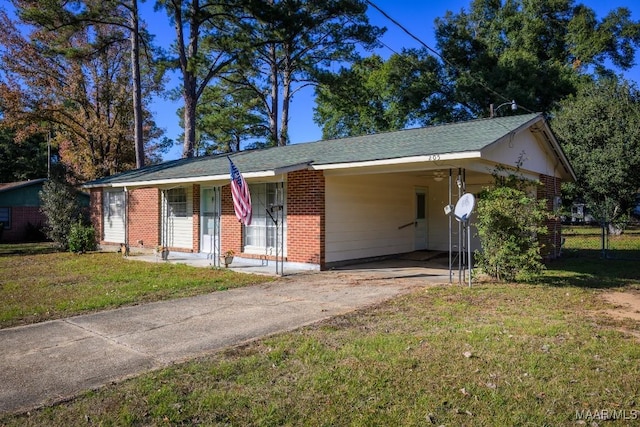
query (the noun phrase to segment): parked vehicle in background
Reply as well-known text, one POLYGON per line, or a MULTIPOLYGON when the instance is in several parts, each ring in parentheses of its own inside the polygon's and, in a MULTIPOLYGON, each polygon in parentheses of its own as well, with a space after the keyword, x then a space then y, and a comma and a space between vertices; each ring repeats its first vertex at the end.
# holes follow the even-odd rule
POLYGON ((571 207, 571 211, 569 215, 562 215, 562 222, 565 224, 584 224, 588 225, 595 222, 594 218, 588 211, 588 209, 584 203, 574 203, 571 207))

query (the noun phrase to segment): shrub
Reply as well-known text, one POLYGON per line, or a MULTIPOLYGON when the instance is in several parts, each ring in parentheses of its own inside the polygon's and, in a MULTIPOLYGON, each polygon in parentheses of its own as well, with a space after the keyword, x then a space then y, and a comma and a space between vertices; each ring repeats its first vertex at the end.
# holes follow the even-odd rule
POLYGON ((91 226, 84 225, 81 221, 79 221, 72 225, 69 234, 68 243, 69 251, 77 253, 82 253, 96 250, 97 247, 95 229, 91 226))
POLYGON ((478 197, 476 225, 483 250, 475 252, 476 265, 485 273, 498 280, 511 281, 528 281, 533 279, 544 270, 541 253, 542 245, 537 236, 548 233, 544 222, 552 214, 546 210, 546 200, 537 200, 528 190, 535 182, 521 177, 517 173, 522 162, 522 157, 515 172, 510 170, 506 176, 499 174, 505 170, 498 170, 494 172, 495 185, 482 191, 478 197))
POLYGON ((51 180, 44 183, 40 196, 42 203, 41 210, 47 219, 47 223, 44 229, 45 235, 62 249, 67 249, 69 236, 72 225, 82 219, 81 208, 76 196, 75 190, 69 184, 51 180))

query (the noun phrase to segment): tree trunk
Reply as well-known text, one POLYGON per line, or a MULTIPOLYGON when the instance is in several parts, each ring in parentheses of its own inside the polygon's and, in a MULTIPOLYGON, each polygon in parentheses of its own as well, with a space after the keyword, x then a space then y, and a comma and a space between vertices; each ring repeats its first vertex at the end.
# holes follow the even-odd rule
POLYGON ((195 70, 190 69, 188 59, 198 55, 198 46, 199 26, 198 22, 199 4, 198 0, 193 0, 191 4, 191 15, 188 17, 189 21, 188 30, 189 28, 188 46, 185 46, 185 38, 181 5, 182 1, 177 1, 174 5, 174 17, 180 66, 183 78, 183 89, 182 93, 184 102, 184 123, 183 158, 190 158, 194 156, 195 140, 196 107, 197 103, 197 78, 195 70))
POLYGON ((278 85, 279 85, 276 49, 276 44, 270 44, 270 73, 271 95, 271 107, 269 113, 269 127, 272 140, 274 144, 278 144, 279 137, 277 119, 278 121, 278 85))
POLYGON ((289 109, 291 98, 292 70, 290 58, 288 54, 286 54, 283 76, 283 92, 282 111, 280 133, 278 141, 278 146, 284 146, 288 144, 288 131, 289 109))
POLYGON ((134 127, 134 139, 136 159, 136 167, 141 168, 145 166, 143 131, 142 97, 141 90, 140 63, 140 58, 139 51, 140 47, 139 36, 139 26, 138 5, 137 0, 131 0, 131 12, 130 16, 131 20, 130 24, 131 30, 131 61, 132 69, 133 91, 134 127))
POLYGON ((183 97, 184 101, 184 134, 183 151, 182 158, 189 158, 194 157, 196 131, 195 127, 196 121, 196 108, 197 102, 194 85, 193 78, 185 79, 184 86, 185 84, 185 89, 183 97))

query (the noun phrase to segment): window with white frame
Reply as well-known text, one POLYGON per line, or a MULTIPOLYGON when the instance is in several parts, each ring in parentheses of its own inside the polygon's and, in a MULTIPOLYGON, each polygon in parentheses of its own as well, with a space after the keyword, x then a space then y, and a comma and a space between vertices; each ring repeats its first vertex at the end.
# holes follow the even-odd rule
POLYGON ((185 188, 175 188, 173 189, 169 189, 166 194, 169 211, 169 215, 175 217, 188 217, 187 206, 187 194, 185 188))
POLYGON ((263 184, 254 184, 249 186, 252 203, 252 218, 251 225, 245 227, 245 237, 244 235, 245 252, 266 253, 272 255, 276 255, 276 240, 278 248, 283 245, 286 254, 286 203, 285 186, 281 183, 265 183, 263 184), (273 220, 279 218, 280 218, 278 226, 273 220), (281 207, 282 211, 278 211, 276 207, 281 207), (266 212, 270 208, 271 216, 266 212))
POLYGON ((9 207, 0 207, 0 223, 4 224, 2 225, 4 229, 10 229, 11 227, 11 208, 9 207))
POLYGON ((124 210, 125 200, 123 191, 106 191, 104 194, 104 201, 106 213, 107 218, 116 217, 124 218, 124 210))

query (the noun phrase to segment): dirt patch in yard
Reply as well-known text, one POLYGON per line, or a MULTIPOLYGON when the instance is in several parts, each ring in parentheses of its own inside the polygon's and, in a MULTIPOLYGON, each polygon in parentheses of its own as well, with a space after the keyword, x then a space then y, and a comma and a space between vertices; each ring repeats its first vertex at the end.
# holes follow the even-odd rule
POLYGON ((622 319, 627 318, 640 321, 640 293, 636 292, 608 292, 603 295, 604 299, 615 306, 613 309, 606 310, 606 313, 616 318, 622 319))
MULTIPOLYGON (((614 307, 604 311, 606 314, 616 319, 622 320, 626 320, 630 319, 637 322, 640 322, 640 292, 632 292, 628 291, 624 292, 617 292, 608 292, 603 294, 603 299, 614 306, 614 307)), ((634 336, 640 341, 640 329, 625 327, 621 329, 624 332, 634 336)))

